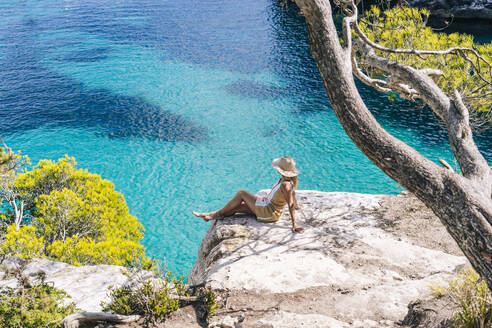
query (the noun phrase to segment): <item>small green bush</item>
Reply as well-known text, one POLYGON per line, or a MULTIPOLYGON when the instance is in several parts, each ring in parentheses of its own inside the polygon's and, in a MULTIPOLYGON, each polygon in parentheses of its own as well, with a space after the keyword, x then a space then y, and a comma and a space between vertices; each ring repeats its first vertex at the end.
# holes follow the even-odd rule
POLYGON ((15 179, 7 186, 0 185, 0 233, 5 235, 6 241, 0 248, 0 254, 20 256, 24 258, 43 257, 76 265, 108 264, 141 267, 148 269, 152 268, 154 262, 146 256, 144 246, 140 244, 145 229, 135 216, 131 215, 123 195, 115 190, 115 186, 110 181, 102 179, 99 175, 78 168, 74 158, 66 156, 57 161, 41 160, 31 171, 14 172, 9 181, 15 179), (2 197, 1 191, 10 192, 12 188, 17 194, 22 196, 25 211, 29 213, 30 219, 15 230, 5 228, 11 224, 12 211, 2 197))
POLYGON ((16 224, 11 224, 7 229, 3 243, 0 244, 0 255, 11 255, 26 259, 31 258, 40 258, 44 257, 43 251, 44 249, 44 238, 35 236, 36 228, 31 226, 21 226, 17 231, 16 224))
POLYGON ((35 286, 24 286, 18 289, 6 288, 0 290, 0 327, 5 328, 52 328, 59 327, 62 319, 67 316, 75 312, 76 308, 74 302, 67 305, 63 304, 64 298, 68 296, 62 291, 43 283, 35 286))
POLYGON ((208 317, 210 317, 216 314, 218 307, 217 296, 211 289, 207 289, 205 293, 206 304, 208 309, 208 317))
POLYGON ((457 278, 449 282, 449 294, 458 307, 458 311, 454 315, 454 319, 458 328, 488 328, 492 327, 492 295, 487 286, 486 281, 479 281, 480 277, 471 267, 466 267, 459 273, 457 278))
POLYGON ((430 287, 436 296, 440 297, 444 295, 449 295, 455 306, 456 310, 453 316, 454 321, 457 328, 488 328, 492 327, 492 295, 485 281, 480 281, 480 277, 471 267, 467 266, 458 273, 457 277, 449 281, 449 287, 444 287, 440 286, 434 287, 430 287))
POLYGON ((104 312, 106 311, 118 314, 129 315, 137 314, 145 317, 149 320, 154 320, 163 319, 171 313, 179 309, 180 303, 179 296, 190 296, 186 294, 186 286, 184 283, 184 278, 178 279, 169 272, 165 272, 159 279, 155 279, 147 280, 140 277, 138 273, 132 272, 128 272, 131 282, 119 288, 110 288, 109 302, 101 304, 104 312))

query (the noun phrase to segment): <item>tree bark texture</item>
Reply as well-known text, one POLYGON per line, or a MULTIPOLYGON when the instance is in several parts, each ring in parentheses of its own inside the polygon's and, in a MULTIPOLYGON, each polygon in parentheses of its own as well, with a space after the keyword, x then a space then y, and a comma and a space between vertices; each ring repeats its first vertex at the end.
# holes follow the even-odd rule
MULTIPOLYGON (((425 72, 419 72, 414 69, 371 54, 366 59, 373 61, 375 66, 380 65, 419 92, 422 100, 443 119, 448 129, 451 147, 463 172, 462 176, 427 159, 414 149, 391 135, 379 125, 360 97, 353 78, 352 55, 352 43, 348 42, 342 47, 334 24, 329 0, 295 0, 306 20, 311 50, 323 80, 326 93, 337 117, 348 135, 360 150, 387 175, 414 194, 434 211, 471 263, 473 267, 487 282, 492 291, 492 171, 474 143, 468 121, 468 112, 459 99, 451 99, 445 95, 425 72)), ((348 33, 345 26, 344 34, 348 33)))

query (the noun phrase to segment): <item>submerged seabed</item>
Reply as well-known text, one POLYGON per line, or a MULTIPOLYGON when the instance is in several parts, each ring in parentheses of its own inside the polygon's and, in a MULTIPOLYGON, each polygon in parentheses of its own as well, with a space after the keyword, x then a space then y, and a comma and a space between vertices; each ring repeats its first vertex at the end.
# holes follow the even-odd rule
MULTIPOLYGON (((71 1, 36 0, 14 1, 0 0, 0 134, 13 148, 21 150, 35 161, 44 158, 56 159, 67 154, 75 157, 80 165, 111 180, 125 196, 132 213, 140 218, 146 229, 144 242, 149 255, 165 261, 170 270, 186 275, 193 264, 197 250, 209 224, 190 216, 191 209, 206 210, 220 206, 242 187, 254 192, 272 185, 278 179, 270 164, 272 158, 287 154, 296 158, 301 172, 299 188, 370 193, 397 193, 400 189, 361 154, 345 134, 330 108, 314 63, 309 52, 304 24, 294 9, 282 10, 276 1, 158 1, 154 0, 114 1, 99 0, 71 1)), ((385 96, 361 86, 364 99, 383 126, 433 160, 441 158, 453 162, 446 135, 429 112, 406 102, 390 103, 385 96)), ((488 161, 492 160, 491 138, 489 133, 476 139, 488 161)))

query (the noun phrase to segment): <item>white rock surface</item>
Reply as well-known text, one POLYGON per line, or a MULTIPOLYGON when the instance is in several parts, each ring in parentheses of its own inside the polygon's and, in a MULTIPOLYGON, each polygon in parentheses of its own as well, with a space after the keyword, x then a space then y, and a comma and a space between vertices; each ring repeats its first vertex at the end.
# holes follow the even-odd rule
MULTIPOLYGON (((85 266, 77 267, 65 263, 49 261, 49 260, 36 259, 31 261, 23 268, 22 273, 31 280, 37 280, 38 273, 44 272, 46 282, 52 283, 54 287, 65 291, 72 298, 68 300, 74 302, 78 308, 84 311, 95 312, 102 310, 100 304, 108 301, 108 287, 111 285, 115 287, 119 287, 128 282, 128 277, 123 273, 125 269, 121 266, 107 265, 85 266)), ((13 269, 23 262, 16 258, 11 257, 6 259, 1 263, 0 278, 0 288, 6 286, 13 287, 17 287, 17 280, 11 276, 6 276, 5 272, 7 268, 13 269)), ((148 273, 150 278, 152 274, 148 273)))
MULTIPOLYGON (((286 210, 278 222, 269 224, 259 223, 251 217, 241 216, 215 221, 211 226, 200 247, 197 260, 189 276, 189 283, 194 284, 204 281, 214 289, 239 292, 253 291, 258 297, 258 302, 274 295, 274 299, 281 299, 280 304, 290 304, 291 311, 270 311, 255 319, 257 324, 275 327, 297 327, 301 321, 309 326, 330 327, 389 327, 388 322, 396 322, 405 316, 409 301, 430 295, 430 285, 443 284, 456 268, 467 263, 466 258, 419 246, 408 240, 404 240, 379 228, 377 212, 385 196, 345 193, 330 193, 314 191, 297 191, 302 210, 298 212, 298 224, 306 229, 305 234, 292 234, 290 220, 286 210), (295 309, 294 302, 284 301, 290 296, 304 299, 322 291, 323 295, 317 295, 319 302, 324 302, 326 309, 313 303, 313 311, 302 307, 295 309)), ((243 326, 248 327, 248 317, 243 326)), ((255 326, 251 320, 251 327, 255 326)))

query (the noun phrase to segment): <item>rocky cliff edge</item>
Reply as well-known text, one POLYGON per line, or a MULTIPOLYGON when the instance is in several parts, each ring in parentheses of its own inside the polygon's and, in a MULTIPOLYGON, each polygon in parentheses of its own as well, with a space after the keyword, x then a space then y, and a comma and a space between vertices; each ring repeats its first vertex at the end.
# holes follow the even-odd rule
MULTIPOLYGON (((213 222, 202 242, 195 265, 188 276, 191 284, 205 283, 223 294, 223 307, 219 312, 228 314, 228 320, 242 327, 396 327, 408 312, 408 304, 416 299, 430 297, 432 285, 445 284, 446 279, 467 262, 435 216, 411 195, 388 196, 310 191, 298 191, 298 198, 302 208, 298 213, 298 224, 306 229, 304 234, 293 234, 289 217, 285 210, 279 222, 266 224, 257 222, 254 218, 242 215, 213 222)), ((222 322, 219 314, 216 327, 227 327, 222 322)))

